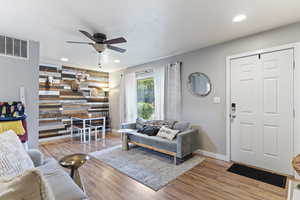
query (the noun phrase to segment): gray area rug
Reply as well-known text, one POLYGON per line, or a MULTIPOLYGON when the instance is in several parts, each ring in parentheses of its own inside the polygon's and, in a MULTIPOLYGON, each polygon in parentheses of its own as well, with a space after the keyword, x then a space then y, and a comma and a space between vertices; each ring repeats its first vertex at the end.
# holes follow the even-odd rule
POLYGON ((95 157, 123 173, 145 185, 156 191, 157 191, 182 174, 191 169, 202 162, 205 159, 199 156, 194 156, 182 163, 177 165, 174 165, 172 157, 167 155, 140 147, 132 146, 129 151, 122 151, 121 146, 116 146, 111 148, 91 153, 89 154, 95 157))

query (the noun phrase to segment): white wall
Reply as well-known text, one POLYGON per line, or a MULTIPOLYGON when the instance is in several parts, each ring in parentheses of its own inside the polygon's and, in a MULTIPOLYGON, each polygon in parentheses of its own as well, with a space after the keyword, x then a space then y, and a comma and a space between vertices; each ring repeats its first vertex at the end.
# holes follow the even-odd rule
MULTIPOLYGON (((231 41, 217 45, 200 49, 196 51, 191 52, 171 57, 145 64, 129 68, 128 70, 136 70, 137 68, 164 65, 171 62, 181 61, 183 62, 182 71, 182 76, 183 100, 181 120, 190 121, 193 125, 199 129, 200 139, 202 145, 201 149, 211 152, 226 155, 226 131, 225 114, 226 110, 225 106, 226 62, 226 56, 228 56, 249 51, 281 45, 294 42, 300 42, 300 23, 296 23, 291 25, 231 41), (205 98, 198 98, 190 94, 186 86, 188 75, 194 72, 202 72, 207 74, 211 79, 213 88, 209 96, 205 98), (221 97, 221 104, 214 104, 212 98, 216 96, 221 97)), ((112 125, 114 129, 118 128, 119 116, 118 111, 114 110, 111 114, 112 121, 112 125)), ((115 102, 119 97, 118 88, 114 88, 114 92, 110 95, 110 101, 115 102)), ((111 79, 111 84, 118 82, 117 75, 121 72, 114 72, 109 75, 115 79, 111 79)))
POLYGON ((20 87, 24 87, 26 96, 26 114, 28 115, 27 122, 28 129, 29 135, 29 148, 36 148, 38 145, 38 88, 39 84, 38 80, 39 76, 39 43, 31 41, 29 43, 29 59, 27 60, 14 58, 10 57, 0 56, 0 101, 20 101, 20 95, 19 91, 20 87))

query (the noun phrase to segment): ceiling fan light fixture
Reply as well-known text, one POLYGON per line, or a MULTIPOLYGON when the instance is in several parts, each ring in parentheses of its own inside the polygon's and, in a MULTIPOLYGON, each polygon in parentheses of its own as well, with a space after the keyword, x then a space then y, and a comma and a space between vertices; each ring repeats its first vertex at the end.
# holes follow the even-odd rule
POLYGON ((68 62, 70 60, 68 58, 64 57, 63 56, 60 60, 64 62, 68 62))
POLYGON ((235 16, 232 21, 235 22, 242 22, 243 21, 248 17, 244 14, 239 14, 235 16))

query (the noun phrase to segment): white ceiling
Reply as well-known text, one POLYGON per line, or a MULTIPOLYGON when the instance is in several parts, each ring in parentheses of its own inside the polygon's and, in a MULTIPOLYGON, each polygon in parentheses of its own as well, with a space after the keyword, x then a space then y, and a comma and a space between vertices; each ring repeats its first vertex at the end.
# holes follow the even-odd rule
POLYGON ((69 64, 77 66, 86 67, 97 69, 97 58, 96 53, 92 47, 65 43, 66 40, 83 41, 89 40, 79 33, 78 28, 92 32, 103 32, 110 38, 122 36, 128 40, 127 44, 118 45, 127 49, 125 54, 116 53, 109 50, 105 51, 108 57, 108 62, 104 66, 105 71, 114 71, 124 67, 132 66, 175 54, 186 52, 239 37, 255 33, 298 21, 300 20, 300 0, 294 0, 84 0, 5 0, 0 0, 1 4, 0 21, 0 33, 6 35, 39 41, 41 46, 41 62, 60 63, 60 57, 69 58, 69 64), (240 13, 247 14, 247 20, 240 23, 233 23, 231 18, 240 13), (114 58, 122 61, 118 64, 113 62, 114 58))

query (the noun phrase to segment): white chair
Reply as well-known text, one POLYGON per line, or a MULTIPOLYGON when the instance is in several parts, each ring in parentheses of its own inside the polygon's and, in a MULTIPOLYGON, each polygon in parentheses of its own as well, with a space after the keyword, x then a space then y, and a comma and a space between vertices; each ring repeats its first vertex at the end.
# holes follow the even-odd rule
POLYGON ((106 126, 106 121, 105 117, 100 117, 102 118, 97 118, 89 120, 89 124, 87 125, 90 129, 91 131, 94 130, 95 132, 95 141, 98 141, 98 128, 100 133, 100 128, 102 131, 102 139, 105 140, 106 131, 105 128, 106 130, 105 124, 106 126), (102 124, 99 124, 94 121, 100 121, 98 120, 102 120, 102 124))
POLYGON ((88 126, 84 125, 85 121, 82 122, 82 124, 74 124, 74 121, 82 121, 77 118, 75 118, 71 117, 71 138, 73 138, 73 132, 74 130, 78 132, 80 135, 80 139, 81 143, 86 143, 86 133, 88 133, 88 143, 90 143, 91 139, 91 128, 88 126))

